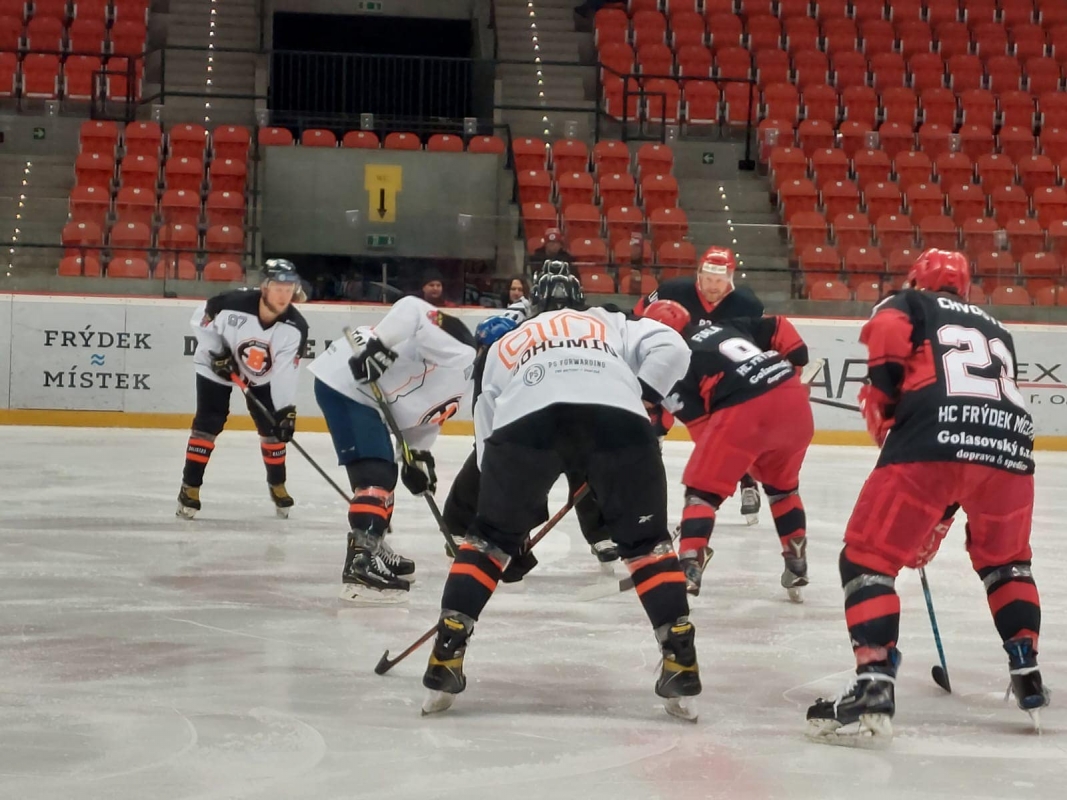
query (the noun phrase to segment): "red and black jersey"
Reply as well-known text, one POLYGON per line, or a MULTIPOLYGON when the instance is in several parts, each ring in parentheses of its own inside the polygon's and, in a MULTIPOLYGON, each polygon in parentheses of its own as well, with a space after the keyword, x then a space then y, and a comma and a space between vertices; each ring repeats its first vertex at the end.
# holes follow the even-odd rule
POLYGON ((796 367, 802 367, 808 363, 807 347, 792 324, 785 317, 768 316, 735 318, 687 331, 687 341, 692 351, 689 370, 685 378, 676 385, 663 405, 688 426, 720 409, 740 404, 765 393, 794 376, 796 367))
POLYGON ((861 332, 861 340, 868 348, 868 372, 871 384, 889 399, 886 415, 894 422, 882 448, 879 464, 934 461, 976 463, 1021 474, 1032 474, 1033 421, 1016 383, 1016 356, 1012 336, 1000 322, 977 306, 961 301, 955 294, 903 290, 880 303, 861 332))
POLYGON ((697 290, 695 279, 691 277, 679 277, 664 282, 653 292, 639 300, 634 309, 635 315, 640 315, 648 305, 657 300, 670 300, 680 303, 689 313, 693 325, 703 326, 716 324, 722 320, 740 317, 760 317, 764 312, 764 305, 748 287, 739 287, 730 292, 717 304, 708 304, 697 290))

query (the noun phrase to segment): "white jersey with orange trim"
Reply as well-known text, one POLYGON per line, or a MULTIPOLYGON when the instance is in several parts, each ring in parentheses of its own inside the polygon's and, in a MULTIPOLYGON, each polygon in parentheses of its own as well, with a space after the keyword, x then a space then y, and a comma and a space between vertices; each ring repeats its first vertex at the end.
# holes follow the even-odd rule
MULTIPOLYGON (((396 360, 377 382, 410 448, 429 450, 439 433, 441 424, 462 409, 469 400, 473 384, 471 379, 475 352, 472 335, 461 320, 444 312, 417 297, 407 297, 398 301, 375 327, 357 329, 371 332, 396 355, 396 360)), ((369 386, 357 383, 348 364, 353 352, 344 338, 334 342, 310 364, 309 369, 316 378, 334 390, 363 405, 378 408, 369 386)))
POLYGON ((586 310, 566 309, 537 315, 495 343, 487 354, 479 398, 475 406, 475 430, 479 464, 482 458, 484 441, 494 431, 547 406, 561 403, 610 406, 648 417, 642 400, 644 383, 662 397, 687 373, 691 353, 684 339, 672 329, 651 319, 628 320, 625 315, 596 308, 586 310))
POLYGON ((272 324, 264 326, 259 317, 260 289, 224 292, 197 306, 190 321, 199 342, 193 357, 196 373, 208 380, 223 385, 228 384, 211 370, 211 354, 229 350, 233 355, 242 378, 251 386, 270 385, 273 408, 280 409, 295 402, 299 372, 299 359, 305 348, 308 335, 308 323, 292 304, 272 324))

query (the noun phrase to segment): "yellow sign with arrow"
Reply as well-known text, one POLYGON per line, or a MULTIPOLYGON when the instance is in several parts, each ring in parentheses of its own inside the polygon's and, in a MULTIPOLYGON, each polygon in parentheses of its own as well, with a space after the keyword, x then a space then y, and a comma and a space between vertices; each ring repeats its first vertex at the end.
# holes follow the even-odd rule
POLYGON ((365 169, 365 188, 368 193, 369 204, 367 217, 370 222, 379 223, 392 223, 396 222, 397 197, 402 188, 402 166, 396 165, 366 164, 365 169))

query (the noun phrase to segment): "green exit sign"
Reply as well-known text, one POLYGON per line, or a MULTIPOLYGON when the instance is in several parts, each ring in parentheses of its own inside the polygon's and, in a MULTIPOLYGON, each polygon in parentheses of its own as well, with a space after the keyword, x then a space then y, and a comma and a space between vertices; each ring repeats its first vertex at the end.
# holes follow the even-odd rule
POLYGON ((381 13, 383 10, 383 4, 382 0, 359 0, 356 5, 357 10, 371 12, 381 13))
POLYGON ((715 156, 714 152, 703 152, 702 157, 702 164, 707 165, 714 165, 715 156))
POLYGON ((46 131, 44 127, 33 127, 33 140, 44 140, 46 137, 46 131))
POLYGON ((395 247, 395 236, 387 234, 372 234, 366 236, 367 247, 373 249, 382 249, 395 247))

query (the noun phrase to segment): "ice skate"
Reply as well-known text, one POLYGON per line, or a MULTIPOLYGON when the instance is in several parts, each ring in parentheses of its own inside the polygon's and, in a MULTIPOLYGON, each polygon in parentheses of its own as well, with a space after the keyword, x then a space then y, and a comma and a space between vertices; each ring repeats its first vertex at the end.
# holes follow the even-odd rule
POLYGON ((410 585, 390 570, 380 553, 380 540, 363 530, 354 530, 349 533, 347 554, 342 576, 343 584, 340 599, 362 605, 377 605, 401 603, 407 599, 410 585))
POLYGON ((410 583, 414 583, 415 562, 393 551, 384 536, 379 541, 378 553, 383 561, 394 575, 410 583))
POLYGON ((473 620, 463 614, 451 613, 440 619, 434 644, 423 679, 423 685, 428 689, 422 705, 422 714, 427 715, 446 710, 453 704, 456 695, 466 689, 466 678, 463 672, 463 661, 467 642, 473 630, 473 620))
POLYGON ((687 551, 679 555, 679 562, 686 579, 686 591, 693 596, 699 596, 703 573, 714 552, 712 548, 705 546, 698 551, 687 551))
POLYGON ((789 541, 790 554, 783 556, 785 565, 781 580, 782 587, 786 589, 790 600, 796 603, 803 603, 803 598, 801 589, 809 583, 807 575, 806 546, 806 537, 799 537, 789 541))
POLYGON ((1041 733, 1040 709, 1050 705, 1051 693, 1043 684, 1033 647, 1033 640, 1028 637, 1005 641, 1004 647, 1009 656, 1010 685, 1005 696, 1006 701, 1013 693, 1020 709, 1028 713, 1037 732, 1041 733))
POLYGON ((289 515, 289 510, 294 506, 294 500, 288 493, 284 484, 269 484, 269 491, 271 499, 275 506, 277 516, 283 519, 287 519, 289 515))
POLYGON ((808 709, 807 716, 810 738, 820 742, 848 746, 881 746, 890 742, 893 734, 891 721, 895 711, 895 678, 900 659, 899 651, 892 647, 887 662, 860 667, 855 678, 841 694, 832 699, 819 699, 808 709))
POLYGON ((601 564, 601 568, 606 574, 611 575, 616 573, 611 566, 612 562, 619 561, 619 548, 609 539, 603 539, 598 542, 591 542, 589 548, 592 553, 601 564))
POLYGON ((741 487, 740 495, 741 499, 741 514, 745 519, 747 525, 755 525, 758 521, 758 516, 761 506, 761 500, 758 487, 754 486, 741 487))
POLYGON ((669 714, 695 723, 698 715, 695 698, 702 691, 695 647, 695 627, 684 617, 679 619, 672 625, 663 625, 655 631, 662 651, 661 672, 655 686, 655 693, 666 700, 664 707, 669 714))
POLYGON ((176 516, 189 520, 193 519, 198 511, 201 510, 201 504, 199 496, 199 487, 195 487, 189 486, 183 483, 180 490, 178 498, 178 507, 176 512, 176 516))

